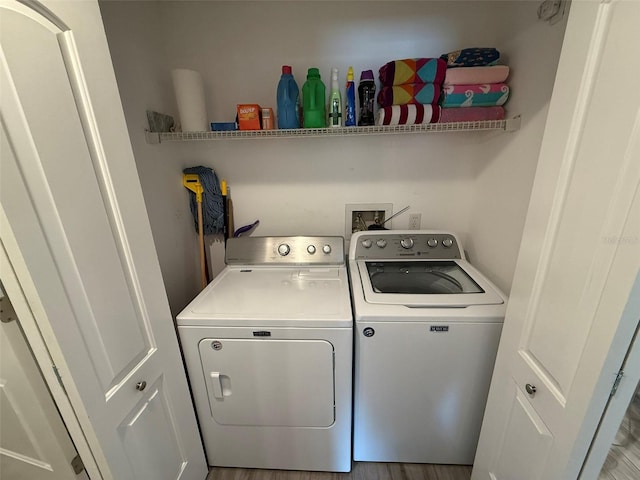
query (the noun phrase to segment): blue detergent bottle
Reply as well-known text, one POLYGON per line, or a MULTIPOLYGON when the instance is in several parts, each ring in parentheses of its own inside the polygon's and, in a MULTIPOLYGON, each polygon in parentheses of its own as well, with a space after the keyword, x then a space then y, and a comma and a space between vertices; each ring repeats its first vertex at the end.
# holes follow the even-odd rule
POLYGON ((292 74, 292 67, 286 65, 282 67, 282 74, 277 89, 277 121, 279 129, 295 129, 300 128, 300 123, 298 113, 299 89, 292 74))

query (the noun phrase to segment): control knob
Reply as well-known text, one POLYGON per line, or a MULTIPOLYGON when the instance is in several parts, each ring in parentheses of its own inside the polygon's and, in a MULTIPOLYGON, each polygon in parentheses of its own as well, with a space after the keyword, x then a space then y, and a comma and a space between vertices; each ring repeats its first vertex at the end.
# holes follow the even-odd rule
POLYGON ((307 250, 308 253, 312 255, 316 253, 316 247, 313 245, 308 245, 307 250))
POLYGON ((405 239, 401 239, 400 243, 403 249, 408 249, 412 248, 414 244, 414 240, 411 238, 403 238, 405 239))
POLYGON ((376 241, 376 245, 380 248, 385 248, 387 244, 387 241, 383 239, 380 239, 376 241))
POLYGON ((331 246, 329 244, 325 244, 322 249, 325 254, 330 254, 332 250, 331 246))
POLYGON ((283 256, 287 256, 290 252, 290 248, 288 244, 280 244, 278 247, 277 252, 278 250, 279 255, 283 256))
POLYGON ((364 248, 370 248, 372 245, 372 241, 370 239, 366 239, 361 242, 361 243, 364 248))
POLYGON ((437 246, 438 242, 436 238, 430 238, 429 240, 428 238, 427 245, 431 248, 433 248, 437 246))
POLYGON ((446 248, 450 248, 453 244, 453 240, 450 238, 446 238, 442 241, 442 245, 446 248))

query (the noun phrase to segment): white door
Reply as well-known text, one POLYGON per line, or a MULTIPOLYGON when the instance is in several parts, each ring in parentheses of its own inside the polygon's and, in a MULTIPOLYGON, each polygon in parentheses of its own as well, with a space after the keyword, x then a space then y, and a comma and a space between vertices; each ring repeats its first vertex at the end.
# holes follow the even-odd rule
POLYGON ((603 370, 616 333, 626 320, 620 321, 640 266, 640 71, 640 55, 629 54, 625 46, 640 45, 640 1, 586 2, 574 1, 571 9, 523 239, 473 471, 472 480, 568 480, 577 478, 617 372, 603 370))
POLYGON ((0 471, 6 480, 30 479, 53 480, 67 480, 76 478, 72 463, 77 454, 72 442, 22 333, 14 309, 0 287, 0 471))
POLYGON ((205 373, 209 403, 213 420, 219 425, 297 427, 330 427, 335 421, 334 351, 332 344, 325 340, 251 339, 226 339, 206 338, 199 342, 200 359, 205 373))
POLYGON ((104 479, 203 479, 206 475, 206 464, 177 342, 132 155, 97 2, 50 2, 52 21, 17 2, 0 2, 0 51, 1 113, 0 238, 49 350, 104 479))

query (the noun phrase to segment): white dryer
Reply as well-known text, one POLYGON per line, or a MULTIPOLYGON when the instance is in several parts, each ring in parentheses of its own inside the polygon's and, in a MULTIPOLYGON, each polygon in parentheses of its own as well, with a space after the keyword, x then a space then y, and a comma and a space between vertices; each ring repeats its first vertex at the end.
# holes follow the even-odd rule
POLYGON ((354 234, 351 239, 349 265, 355 321, 354 426, 354 461, 456 464, 472 464, 475 453, 505 312, 506 296, 466 261, 460 241, 452 233, 425 231, 371 231, 354 234))
POLYGON ((353 326, 343 237, 247 237, 227 240, 226 267, 178 316, 178 329, 209 464, 215 466, 349 472, 351 467, 352 359, 353 326))

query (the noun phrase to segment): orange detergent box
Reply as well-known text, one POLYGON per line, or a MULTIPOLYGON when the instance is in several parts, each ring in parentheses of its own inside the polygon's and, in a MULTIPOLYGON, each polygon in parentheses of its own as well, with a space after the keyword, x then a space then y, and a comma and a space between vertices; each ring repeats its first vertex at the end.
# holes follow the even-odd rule
POLYGON ((254 104, 238 104, 237 106, 238 126, 239 130, 261 130, 261 109, 260 105, 254 104))

